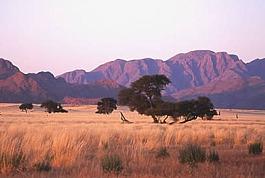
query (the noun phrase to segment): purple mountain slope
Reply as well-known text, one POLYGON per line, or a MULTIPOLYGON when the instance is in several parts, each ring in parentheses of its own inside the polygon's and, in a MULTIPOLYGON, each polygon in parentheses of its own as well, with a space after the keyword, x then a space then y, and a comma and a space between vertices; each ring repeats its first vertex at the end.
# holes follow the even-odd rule
POLYGON ((97 98, 111 96, 115 97, 122 86, 117 85, 117 84, 107 80, 99 81, 96 83, 88 85, 80 84, 82 85, 71 84, 67 83, 63 78, 56 79, 51 73, 47 72, 42 72, 35 74, 26 74, 22 73, 19 69, 10 62, 4 59, 0 59, 0 102, 32 102, 39 103, 45 101, 43 100, 52 99, 58 101, 62 101, 66 98, 97 98))
POLYGON ((203 86, 216 80, 234 78, 240 78, 244 79, 251 76, 246 65, 234 55, 230 55, 224 52, 216 53, 210 51, 194 51, 184 54, 179 54, 165 61, 154 59, 145 59, 128 61, 122 60, 116 60, 102 65, 90 72, 86 72, 83 70, 79 70, 63 74, 59 76, 65 79, 69 83, 76 83, 81 84, 93 82, 94 80, 103 79, 113 80, 124 86, 129 86, 131 82, 135 81, 140 77, 144 75, 159 74, 163 74, 170 78, 172 82, 169 91, 170 93, 193 87, 203 86))
MULTIPOLYGON (((172 96, 177 99, 183 99, 203 95, 209 96, 215 99, 216 106, 225 107, 241 107, 250 108, 253 106, 257 108, 255 102, 259 104, 259 97, 255 96, 255 89, 258 89, 257 95, 263 95, 265 78, 264 70, 265 60, 256 60, 250 63, 246 64, 235 55, 224 52, 215 52, 207 50, 200 50, 179 54, 167 60, 149 59, 151 58, 127 61, 120 59, 106 63, 98 67, 94 70, 90 72, 86 72, 83 70, 75 71, 66 73, 58 76, 64 78, 67 82, 76 84, 89 83, 93 83, 94 80, 104 79, 116 81, 119 84, 128 87, 130 83, 136 80, 143 75, 162 74, 166 75, 171 80, 171 84, 166 90, 165 95, 172 96), (233 100, 234 105, 228 104, 232 102, 228 96, 233 94, 238 97, 242 95, 242 98, 246 97, 249 102, 245 101, 243 105, 235 104, 237 100, 233 100), (226 98, 225 102, 217 102, 222 98, 226 98)), ((265 107, 265 102, 261 107, 265 107)))
POLYGON ((247 64, 248 69, 250 74, 253 76, 258 76, 262 78, 264 81, 265 79, 265 58, 263 59, 258 59, 254 60, 251 62, 247 64))
POLYGON ((235 55, 229 54, 225 52, 214 52, 207 50, 199 50, 177 55, 167 60, 152 59, 148 58, 139 60, 134 60, 128 61, 119 59, 101 65, 91 72, 87 72, 83 70, 77 70, 72 72, 68 72, 55 78, 50 72, 42 72, 35 74, 24 74, 15 66, 9 61, 0 58, 0 102, 41 102, 47 99, 53 99, 59 101, 79 103, 79 101, 86 102, 92 100, 95 102, 97 98, 106 97, 116 97, 119 91, 123 86, 128 87, 134 81, 144 75, 163 74, 167 76, 172 82, 167 88, 164 94, 165 98, 177 100, 188 99, 202 95, 209 96, 217 107, 230 108, 250 108, 265 109, 265 59, 258 59, 246 64, 235 55))

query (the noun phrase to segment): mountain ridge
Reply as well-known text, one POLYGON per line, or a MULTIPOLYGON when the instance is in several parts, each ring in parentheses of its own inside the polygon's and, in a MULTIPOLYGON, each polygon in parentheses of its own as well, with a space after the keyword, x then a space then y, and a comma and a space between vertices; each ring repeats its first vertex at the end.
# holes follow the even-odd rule
POLYGON ((64 79, 60 78, 55 78, 53 74, 49 72, 44 72, 24 74, 14 65, 8 60, 0 59, 0 102, 29 102, 40 103, 48 99, 55 100, 59 102, 63 102, 70 98, 75 99, 75 102, 81 101, 84 102, 86 98, 98 99, 103 96, 107 97, 108 96, 117 97, 118 92, 123 86, 112 84, 114 83, 107 81, 98 81, 93 84, 84 85, 82 84, 79 85, 67 83, 64 79))
MULTIPOLYGON (((199 50, 186 53, 180 53, 166 60, 155 59, 147 58, 127 61, 118 59, 101 65, 90 72, 85 72, 83 75, 79 73, 79 77, 83 80, 75 80, 74 75, 69 82, 66 75, 72 72, 65 74, 59 76, 65 78, 67 82, 72 83, 92 82, 94 77, 97 79, 107 79, 116 81, 119 84, 128 87, 130 83, 136 80, 143 75, 162 74, 166 75, 172 82, 167 88, 164 94, 169 96, 173 96, 177 99, 183 99, 193 97, 200 95, 215 96, 227 98, 227 106, 217 103, 217 106, 226 107, 230 107, 228 95, 231 93, 242 92, 242 97, 246 88, 253 88, 253 85, 258 88, 264 88, 263 84, 265 81, 265 73, 262 68, 264 63, 264 69, 265 67, 265 60, 255 60, 249 63, 245 63, 236 55, 225 52, 215 52, 208 50, 199 50)), ((251 95, 252 96, 251 92, 247 92, 247 97, 251 95)), ((254 105, 253 102, 248 105, 254 105)), ((255 92, 255 87, 254 88, 252 92, 255 92)))
POLYGON ((131 83, 144 75, 163 74, 167 76, 172 82, 163 93, 165 98, 176 98, 173 100, 180 100, 193 98, 202 95, 209 96, 217 107, 228 108, 256 108, 258 109, 265 108, 265 80, 265 59, 256 59, 246 64, 235 55, 224 52, 215 52, 208 50, 198 50, 185 53, 180 53, 166 60, 147 58, 129 61, 121 59, 114 60, 101 65, 89 72, 81 69, 65 73, 56 77, 51 72, 44 72, 24 74, 14 65, 10 61, 0 58, 0 102, 41 102, 46 99, 53 99, 61 102, 70 103, 95 103, 100 97, 116 97, 121 88, 130 86, 131 83))
POLYGON ((90 72, 85 72, 85 70, 79 71, 70 72, 57 76, 64 78, 67 82, 72 83, 80 83, 90 81, 95 79, 107 79, 116 81, 121 85, 129 87, 130 83, 136 80, 140 77, 144 75, 163 74, 169 77, 174 85, 175 90, 179 90, 191 87, 201 86, 218 77, 225 72, 228 73, 234 73, 234 75, 239 75, 243 77, 243 75, 249 76, 244 62, 240 60, 236 55, 230 55, 225 52, 214 53, 213 51, 203 50, 198 51, 192 51, 188 53, 182 53, 175 56, 165 61, 159 59, 143 58, 145 59, 127 61, 123 60, 116 60, 108 62, 98 67, 90 72), (81 80, 75 80, 75 75, 83 79, 81 80), (200 66, 206 66, 203 68, 200 66))

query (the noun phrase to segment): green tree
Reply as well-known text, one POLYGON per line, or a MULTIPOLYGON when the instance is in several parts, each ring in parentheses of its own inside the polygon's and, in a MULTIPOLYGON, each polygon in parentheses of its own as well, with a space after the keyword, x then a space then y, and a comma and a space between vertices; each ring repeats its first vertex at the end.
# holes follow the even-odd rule
POLYGON ((214 115, 217 115, 217 111, 214 109, 214 105, 213 104, 209 98, 204 96, 201 96, 196 99, 181 101, 177 103, 179 106, 179 111, 180 115, 184 117, 184 121, 182 123, 197 119, 199 117, 203 119, 203 120, 206 118, 208 120, 212 119, 214 115))
POLYGON ((194 101, 194 112, 195 112, 197 117, 201 117, 203 119, 211 114, 211 111, 213 111, 214 107, 213 103, 211 101, 208 97, 202 96, 201 96, 197 98, 198 99, 194 101))
POLYGON ((176 119, 181 116, 179 110, 179 108, 178 103, 168 102, 160 100, 162 101, 158 102, 157 103, 155 108, 154 108, 149 109, 146 111, 147 115, 155 115, 156 118, 158 118, 158 121, 163 124, 165 124, 169 116, 173 118, 174 120, 178 120, 176 119))
POLYGON ((51 100, 48 100, 44 102, 41 104, 41 107, 46 108, 46 111, 49 113, 53 113, 51 112, 55 113, 58 112, 67 113, 68 111, 64 109, 63 108, 60 103, 55 102, 51 100))
POLYGON ((96 113, 101 114, 109 114, 113 112, 113 111, 117 109, 117 101, 115 99, 111 98, 102 98, 97 104, 97 109, 96 113))
POLYGON ((21 111, 25 111, 27 113, 28 108, 29 110, 33 109, 33 104, 31 103, 24 103, 20 105, 19 108, 21 111))
POLYGON ((150 116, 153 118, 154 123, 159 123, 159 118, 162 114, 162 110, 158 110, 161 109, 161 105, 164 104, 161 98, 161 93, 169 83, 171 83, 169 79, 164 75, 146 75, 137 80, 131 84, 130 88, 125 89, 121 90, 118 97, 119 99, 119 104, 128 106, 131 111, 136 111, 140 114, 142 114, 150 116))

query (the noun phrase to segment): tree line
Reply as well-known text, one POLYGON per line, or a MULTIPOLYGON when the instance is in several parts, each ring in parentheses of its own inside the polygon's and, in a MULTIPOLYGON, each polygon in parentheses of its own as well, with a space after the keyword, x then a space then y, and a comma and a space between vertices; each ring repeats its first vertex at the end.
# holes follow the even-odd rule
MULTIPOLYGON (((48 100, 42 103, 41 104, 41 108, 45 108, 46 110, 46 112, 51 113, 67 113, 68 111, 63 108, 61 104, 51 100, 48 100)), ((31 103, 24 103, 19 106, 19 109, 22 111, 28 112, 26 111, 31 110, 33 109, 33 104, 31 103)))
MULTIPOLYGON (((214 115, 217 115, 217 111, 214 109, 214 105, 208 97, 201 96, 196 99, 172 102, 163 100, 162 95, 163 90, 165 90, 166 86, 172 82, 164 75, 146 75, 131 83, 130 87, 121 90, 118 95, 118 102, 116 99, 108 97, 109 98, 102 98, 97 104, 97 109, 96 113, 101 114, 109 114, 116 110, 118 104, 122 106, 128 106, 131 111, 135 111, 143 115, 150 116, 153 120, 154 123, 167 123, 167 120, 170 116, 173 120, 173 123, 179 120, 183 123, 194 120, 200 118, 210 120, 212 119, 214 115)), ((68 111, 64 109, 60 103, 55 102, 51 100, 47 100, 41 104, 41 107, 46 109, 46 112, 51 113, 55 113, 59 112, 63 113, 67 113, 68 111)), ((18 108, 26 112, 34 108, 32 103, 23 103, 18 108)), ((121 111, 121 119, 123 122, 132 123, 127 120, 121 111)))
MULTIPOLYGON (((126 88, 120 91, 118 97, 118 102, 112 98, 104 98, 99 101, 96 113, 109 114, 113 111, 117 109, 117 104, 129 107, 130 111, 136 111, 140 114, 152 117, 154 123, 167 123, 167 120, 170 116, 175 122, 182 118, 185 120, 180 123, 183 123, 197 119, 198 117, 203 119, 211 120, 215 114, 216 116, 218 112, 214 109, 214 105, 208 97, 202 96, 195 99, 174 102, 164 101, 162 98, 162 92, 168 84, 172 82, 164 75, 147 75, 142 77, 134 82, 132 82, 129 88, 126 88)), ((122 113, 121 112, 121 117, 124 117, 122 113)))

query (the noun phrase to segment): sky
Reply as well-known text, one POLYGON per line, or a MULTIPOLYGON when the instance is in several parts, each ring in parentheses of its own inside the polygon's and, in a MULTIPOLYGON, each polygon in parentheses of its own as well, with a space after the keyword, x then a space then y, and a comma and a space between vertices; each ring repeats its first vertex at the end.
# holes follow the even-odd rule
POLYGON ((84 69, 89 71, 106 62, 118 59, 132 60, 130 59, 152 58, 166 60, 179 53, 185 53, 193 50, 204 49, 215 51, 225 51, 229 53, 238 55, 240 59, 247 62, 257 58, 265 58, 265 0, 0 0, 0 57, 11 61, 25 73, 44 71, 50 71, 56 75, 77 69, 84 69))

